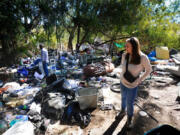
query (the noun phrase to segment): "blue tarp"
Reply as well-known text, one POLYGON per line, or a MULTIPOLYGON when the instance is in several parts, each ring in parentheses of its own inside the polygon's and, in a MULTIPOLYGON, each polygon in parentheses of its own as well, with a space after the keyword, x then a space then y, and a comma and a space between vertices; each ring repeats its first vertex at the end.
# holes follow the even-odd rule
POLYGON ((157 61, 156 54, 157 53, 153 50, 154 51, 151 51, 148 55, 149 60, 152 61, 157 61))
POLYGON ((24 67, 20 69, 19 68, 17 72, 20 74, 21 74, 26 77, 28 76, 28 70, 24 67))
POLYGON ((41 62, 41 59, 39 59, 41 58, 37 59, 33 62, 35 66, 36 65, 40 62, 41 62))
POLYGON ((156 53, 154 50, 152 51, 148 54, 148 57, 156 57, 156 53))

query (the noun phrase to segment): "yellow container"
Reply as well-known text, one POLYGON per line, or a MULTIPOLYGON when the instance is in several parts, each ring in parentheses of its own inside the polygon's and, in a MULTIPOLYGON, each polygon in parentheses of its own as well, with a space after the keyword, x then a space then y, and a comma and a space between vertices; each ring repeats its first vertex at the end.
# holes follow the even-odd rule
POLYGON ((169 59, 169 52, 168 47, 156 47, 156 58, 159 59, 169 59))

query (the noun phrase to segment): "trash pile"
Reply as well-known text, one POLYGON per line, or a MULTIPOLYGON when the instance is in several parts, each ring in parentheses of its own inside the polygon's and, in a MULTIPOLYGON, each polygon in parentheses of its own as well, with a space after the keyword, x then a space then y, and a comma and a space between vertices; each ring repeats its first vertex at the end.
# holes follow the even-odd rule
POLYGON ((167 47, 156 47, 155 51, 150 52, 148 55, 148 57, 151 62, 151 64, 156 65, 157 65, 157 68, 167 72, 171 72, 170 73, 179 77, 180 75, 180 54, 178 54, 178 51, 174 49, 172 49, 169 51, 167 47))
POLYGON ((101 76, 113 71, 114 67, 112 63, 107 58, 103 57, 96 56, 92 54, 82 53, 78 53, 73 55, 69 52, 57 52, 57 50, 49 50, 49 63, 48 68, 50 75, 45 78, 41 60, 40 57, 27 58, 21 59, 20 64, 13 66, 9 68, 0 68, 0 75, 1 79, 0 84, 0 133, 4 135, 9 135, 13 133, 20 134, 25 134, 29 135, 38 134, 44 134, 49 124, 50 124, 54 121, 60 121, 60 124, 65 125, 77 125, 83 128, 87 127, 91 120, 91 112, 95 107, 96 109, 99 95, 99 88, 105 86, 105 79, 101 76), (98 85, 94 85, 95 82, 98 85))
MULTIPOLYGON (((7 68, 0 68, 0 121, 0 133, 4 135, 11 135, 12 133, 29 135, 40 134, 44 134, 46 131, 49 125, 55 121, 60 121, 60 124, 65 125, 77 125, 82 129, 88 126, 91 121, 91 111, 98 106, 99 102, 103 101, 102 88, 110 87, 114 84, 118 84, 112 80, 116 78, 119 84, 119 79, 117 74, 121 71, 120 67, 114 67, 120 64, 122 52, 112 64, 112 58, 105 56, 97 56, 92 53, 77 53, 73 54, 69 52, 57 52, 57 50, 49 50, 49 62, 48 69, 50 75, 46 78, 44 77, 44 73, 40 57, 27 58, 21 59, 20 64, 7 68)), ((169 55, 167 53, 163 53, 163 49, 167 52, 167 48, 162 48, 152 51, 148 56, 153 66, 153 71, 150 77, 140 86, 148 87, 152 86, 159 87, 164 87, 174 83, 174 77, 169 74, 175 74, 176 76, 180 76, 173 70, 180 61, 180 55, 174 51, 169 55)), ((110 110, 114 108, 112 104, 105 104, 101 103, 99 107, 101 111, 110 110)), ((113 92, 120 92, 119 90, 112 89, 113 92)), ((177 72, 180 73, 180 67, 179 65, 177 72)))

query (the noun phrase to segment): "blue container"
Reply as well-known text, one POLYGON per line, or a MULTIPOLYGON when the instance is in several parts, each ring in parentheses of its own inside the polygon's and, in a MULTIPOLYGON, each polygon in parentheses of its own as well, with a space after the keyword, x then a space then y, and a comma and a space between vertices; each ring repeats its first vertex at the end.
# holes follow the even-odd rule
POLYGON ((158 60, 154 57, 148 57, 150 61, 155 62, 153 61, 157 61, 158 60))

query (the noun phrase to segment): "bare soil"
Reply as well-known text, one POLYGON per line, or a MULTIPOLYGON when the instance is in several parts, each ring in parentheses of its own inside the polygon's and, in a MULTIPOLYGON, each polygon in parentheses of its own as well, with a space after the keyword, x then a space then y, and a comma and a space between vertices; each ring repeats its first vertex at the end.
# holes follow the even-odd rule
MULTIPOLYGON (((121 100, 121 94, 119 93, 112 92, 109 87, 105 87, 102 91, 104 99, 104 104, 109 104, 109 103, 114 105, 114 109, 108 110, 103 111, 98 107, 92 112, 91 121, 89 125, 84 129, 81 129, 76 126, 63 126, 58 124, 59 128, 52 127, 55 125, 51 125, 49 129, 46 133, 46 135, 66 134, 71 135, 75 134, 86 135, 138 135, 142 135, 151 129, 155 128, 160 125, 167 124, 179 129, 180 129, 180 104, 176 100, 178 95, 178 91, 177 80, 176 83, 167 84, 156 87, 154 80, 151 80, 144 83, 144 85, 141 85, 139 89, 136 103, 135 107, 133 123, 133 128, 129 131, 126 130, 125 125, 128 116, 126 116, 118 121, 115 120, 115 117, 118 111, 116 110, 120 110, 121 100), (143 110, 142 109, 150 115, 145 116, 141 116, 139 112, 143 110)), ((110 79, 112 83, 116 83, 120 80, 117 80, 110 79)))

